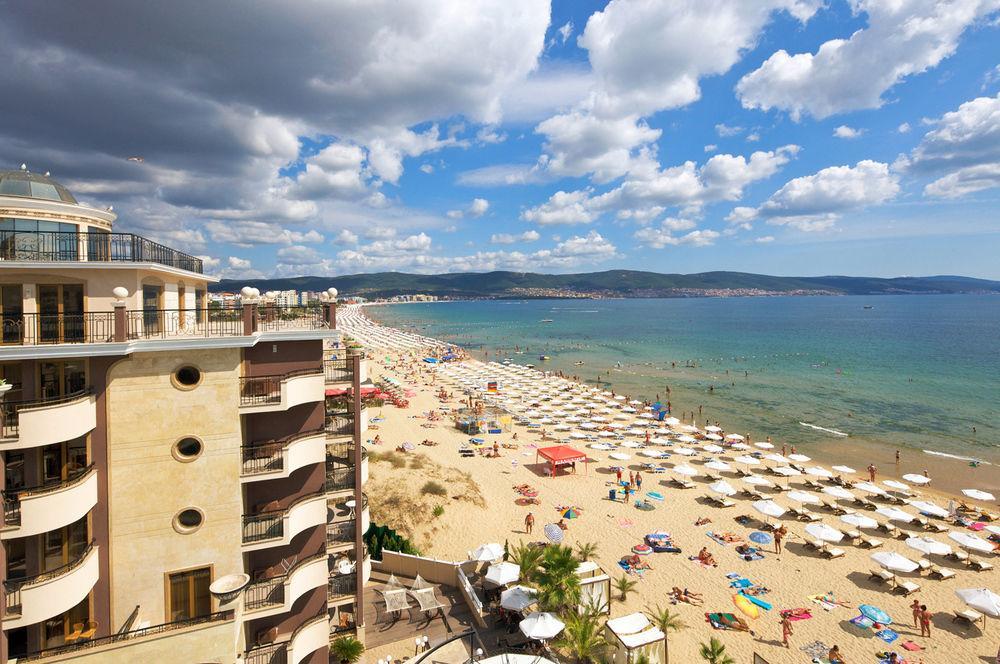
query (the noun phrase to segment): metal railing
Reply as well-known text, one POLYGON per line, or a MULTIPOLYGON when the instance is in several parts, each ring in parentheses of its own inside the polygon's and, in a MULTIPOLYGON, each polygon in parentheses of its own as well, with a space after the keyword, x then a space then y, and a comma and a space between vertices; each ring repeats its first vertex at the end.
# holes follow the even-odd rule
POLYGON ((338 467, 336 468, 328 468, 326 472, 325 490, 328 492, 351 489, 355 487, 355 472, 353 467, 338 467))
POLYGON ((244 476, 283 471, 286 452, 290 444, 302 438, 324 434, 324 429, 314 429, 290 435, 278 440, 262 443, 255 443, 242 446, 241 450, 243 474, 244 476))
POLYGON ((87 312, 75 314, 49 314, 27 313, 3 317, 0 338, 5 345, 37 345, 71 343, 107 343, 114 340, 114 312, 87 312))
POLYGON ((158 339, 178 337, 222 337, 243 336, 245 332, 241 308, 207 308, 177 309, 154 309, 130 310, 126 312, 126 333, 129 340, 142 339, 158 339))
POLYGON ((13 614, 20 614, 21 608, 21 591, 25 588, 62 576, 71 572, 81 566, 96 546, 96 542, 92 540, 78 556, 69 562, 58 567, 32 576, 4 581, 4 590, 7 598, 5 603, 7 612, 13 614), (12 597, 16 598, 12 602, 12 597))
POLYGON ((318 369, 303 369, 279 375, 272 375, 245 377, 240 377, 240 406, 255 406, 281 404, 281 383, 294 377, 311 375, 320 373, 318 369))
POLYGON ((333 545, 340 545, 354 542, 356 531, 356 523, 354 519, 336 523, 328 523, 326 527, 326 535, 327 543, 333 545))
POLYGON ((326 382, 352 382, 354 374, 352 357, 336 359, 325 359, 323 362, 324 373, 326 382))
POLYGON ((16 261, 68 262, 150 262, 198 273, 203 273, 203 260, 131 233, 95 232, 66 232, 5 230, 0 232, 0 260, 16 261))
POLYGON ((325 419, 325 430, 328 435, 353 435, 354 431, 354 417, 353 412, 348 411, 346 412, 327 413, 325 419))
POLYGON ((230 611, 222 611, 192 618, 117 633, 109 636, 79 641, 69 644, 31 652, 17 658, 18 662, 33 661, 131 640, 197 625, 219 622, 232 619, 234 614, 230 611))
POLYGON ((282 537, 284 533, 283 527, 286 510, 275 510, 256 514, 244 515, 242 522, 242 540, 244 544, 248 544, 282 537))
POLYGON ((75 485, 88 475, 95 465, 90 465, 69 471, 67 478, 25 488, 6 490, 2 492, 3 506, 3 523, 7 526, 21 526, 21 501, 26 498, 42 495, 75 485))
POLYGON ((245 652, 244 664, 287 664, 287 642, 256 645, 245 652))
POLYGON ((285 582, 287 578, 287 573, 277 577, 255 581, 246 587, 244 597, 246 610, 251 611, 269 606, 282 605, 285 600, 285 582))
POLYGON ((357 571, 350 574, 335 576, 328 579, 328 598, 333 598, 355 594, 357 589, 357 571))
POLYGON ((258 306, 255 321, 256 328, 260 331, 276 331, 292 329, 319 329, 327 327, 322 306, 300 306, 296 305, 282 306, 264 304, 258 306))
POLYGON ((69 394, 38 399, 12 402, 0 401, 0 435, 4 438, 12 438, 19 436, 19 416, 22 411, 62 404, 72 402, 92 394, 92 388, 86 388, 69 394))
POLYGON ((353 440, 345 440, 326 444, 326 451, 328 462, 336 462, 347 465, 353 465, 354 459, 355 446, 353 440))

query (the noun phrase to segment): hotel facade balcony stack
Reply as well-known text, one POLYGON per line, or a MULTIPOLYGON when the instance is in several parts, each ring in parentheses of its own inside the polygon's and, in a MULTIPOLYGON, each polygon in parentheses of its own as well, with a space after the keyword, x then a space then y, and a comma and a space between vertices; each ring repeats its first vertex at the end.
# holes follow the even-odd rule
POLYGON ((140 661, 204 661, 288 664, 328 662, 330 635, 349 632, 364 636, 364 583, 371 569, 362 537, 369 521, 366 495, 367 461, 361 443, 368 418, 361 398, 366 360, 342 347, 336 325, 335 292, 317 307, 276 307, 259 302, 256 291, 246 288, 239 308, 210 307, 202 260, 133 234, 113 232, 114 213, 81 205, 62 184, 23 169, 0 172, 0 492, 3 506, 0 535, 0 662, 53 661, 113 664, 140 661), (208 589, 216 579, 243 574, 251 578, 239 601, 224 603, 208 589))

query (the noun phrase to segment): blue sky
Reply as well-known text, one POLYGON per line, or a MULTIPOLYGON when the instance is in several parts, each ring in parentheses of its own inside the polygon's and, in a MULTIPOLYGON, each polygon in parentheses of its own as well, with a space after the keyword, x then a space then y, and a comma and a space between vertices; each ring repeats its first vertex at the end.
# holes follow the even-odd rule
POLYGON ((182 2, 165 9, 130 6, 54 18, 45 7, 15 7, 0 42, 20 64, 0 77, 19 103, 0 101, 0 113, 13 118, 0 133, 0 162, 51 171, 88 203, 116 206, 122 230, 134 230, 206 257, 213 272, 233 278, 390 270, 429 272, 501 270, 563 272, 626 268, 682 273, 722 269, 785 275, 849 274, 878 276, 952 274, 1000 278, 1000 218, 1000 0, 644 0, 596 2, 374 0, 364 5, 292 3, 282 12, 252 2, 239 23, 223 10, 182 2), (113 21, 118 37, 96 45, 69 26, 99 25, 113 21), (201 31, 188 30, 196 15, 201 31))

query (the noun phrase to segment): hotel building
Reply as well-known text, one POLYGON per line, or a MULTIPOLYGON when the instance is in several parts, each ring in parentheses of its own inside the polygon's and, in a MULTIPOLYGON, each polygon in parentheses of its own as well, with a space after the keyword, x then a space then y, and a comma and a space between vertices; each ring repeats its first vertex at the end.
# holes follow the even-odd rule
POLYGON ((4 507, 0 524, 0 662, 239 662, 274 664, 329 661, 329 641, 340 633, 363 633, 364 586, 371 569, 361 535, 370 523, 366 496, 367 460, 360 442, 368 419, 360 393, 367 371, 364 359, 343 349, 336 327, 336 304, 330 297, 316 306, 274 306, 246 288, 239 307, 210 306, 202 260, 132 234, 113 232, 114 213, 82 205, 57 181, 23 170, 0 172, 0 483, 4 507), (232 602, 218 594, 219 579, 245 588, 232 602))

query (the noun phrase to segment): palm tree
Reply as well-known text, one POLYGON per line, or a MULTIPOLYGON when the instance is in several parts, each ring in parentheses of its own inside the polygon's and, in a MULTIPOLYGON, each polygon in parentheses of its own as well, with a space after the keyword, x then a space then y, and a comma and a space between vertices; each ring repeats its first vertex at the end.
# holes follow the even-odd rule
POLYGON ((541 561, 544 550, 540 548, 530 546, 526 544, 518 544, 513 550, 511 554, 512 561, 519 566, 521 581, 525 583, 532 583, 538 572, 538 568, 541 561))
POLYGON ((627 594, 633 590, 636 586, 637 582, 629 579, 628 577, 623 574, 614 581, 614 588, 620 593, 623 603, 627 598, 627 594))
POLYGON ((735 660, 726 653, 725 647, 716 637, 711 637, 709 644, 702 643, 700 647, 700 654, 703 659, 710 664, 735 664, 735 660))
POLYGON ((577 556, 582 561, 588 561, 596 552, 598 547, 596 543, 592 542, 585 543, 577 543, 577 556))
POLYGON ((542 609, 559 613, 578 606, 581 595, 579 577, 576 572, 579 562, 569 546, 556 545, 546 547, 540 562, 541 566, 537 571, 534 579, 539 589, 538 602, 542 609))
POLYGON ((669 633, 672 631, 676 632, 688 627, 680 617, 678 613, 673 612, 668 608, 661 608, 658 604, 656 607, 651 609, 648 605, 646 609, 650 615, 651 619, 654 624, 665 636, 664 642, 665 646, 665 664, 669 664, 669 633))
POLYGON ((600 622, 600 614, 592 609, 581 613, 574 611, 567 613, 565 620, 565 628, 558 638, 554 643, 557 647, 565 649, 577 662, 584 663, 599 661, 609 645, 603 634, 603 626, 600 622))
POLYGON ((365 648, 362 642, 351 636, 345 636, 334 640, 330 644, 330 652, 333 659, 341 664, 353 664, 359 660, 364 652, 365 648))

